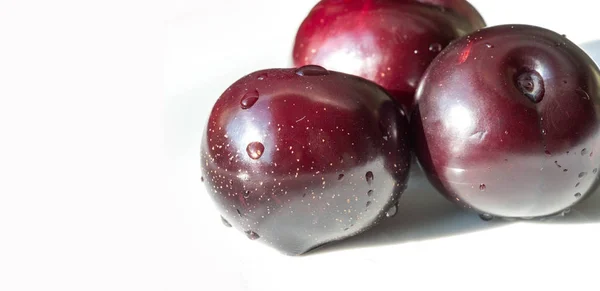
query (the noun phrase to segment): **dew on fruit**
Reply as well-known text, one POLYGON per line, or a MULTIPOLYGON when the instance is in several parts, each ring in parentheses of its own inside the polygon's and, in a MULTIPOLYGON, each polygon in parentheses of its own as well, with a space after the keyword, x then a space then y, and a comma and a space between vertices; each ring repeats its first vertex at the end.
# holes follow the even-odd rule
POLYGON ((329 71, 324 68, 320 66, 314 65, 309 65, 298 68, 295 72, 296 74, 300 76, 322 76, 329 75, 329 71))
POLYGON ((550 151, 549 150, 545 150, 544 152, 546 156, 551 156, 552 155, 550 151))
POLYGON ((370 171, 368 171, 365 175, 366 180, 369 185, 371 185, 372 181, 373 181, 374 177, 373 173, 370 171))
POLYGON ((418 50, 414 50, 414 54, 418 54, 420 52, 418 50))
POLYGON ((260 237, 256 232, 249 230, 247 231, 245 231, 246 236, 251 240, 255 240, 260 238, 260 237))
POLYGON ((202 175, 200 180, 202 181, 200 182, 204 182, 204 177, 202 175))
POLYGON ((493 220, 494 216, 490 214, 484 213, 480 214, 479 215, 480 219, 482 219, 484 221, 489 221, 493 220))
POLYGON ((439 43, 432 43, 429 47, 429 51, 434 52, 440 52, 442 49, 442 45, 439 43))
POLYGON ((250 191, 245 191, 243 195, 243 197, 247 199, 248 198, 250 197, 250 191))
POLYGON ((265 73, 261 74, 257 77, 258 80, 262 80, 261 81, 266 79, 267 78, 267 74, 265 73))
POLYGON ((515 85, 528 99, 534 103, 538 103, 542 100, 544 96, 545 90, 544 82, 541 76, 537 71, 531 70, 527 70, 519 73, 515 76, 515 85))
POLYGON ((249 144, 248 145, 246 149, 248 155, 253 159, 255 159, 255 160, 260 158, 264 152, 264 146, 262 143, 258 142, 253 142, 249 144))
POLYGON ((344 174, 339 174, 337 180, 339 181, 343 180, 344 176, 344 174))
POLYGON ((579 198, 583 195, 582 194, 578 192, 578 194, 577 192, 574 196, 577 198, 579 198))
POLYGON ((581 151, 581 155, 583 156, 587 154, 587 152, 588 152, 586 148, 583 148, 581 151))
POLYGON ((596 174, 598 172, 598 168, 594 168, 592 172, 594 173, 592 174, 596 174))
POLYGON ((567 172, 569 170, 567 169, 563 169, 563 172, 567 172))
POLYGON ((367 193, 367 196, 370 197, 371 197, 374 192, 373 190, 369 190, 367 193))
POLYGON ((545 129, 542 129, 541 132, 543 135, 546 135, 547 133, 545 129))
POLYGON ((579 182, 575 185, 576 189, 580 184, 580 182, 579 182))
POLYGON ((494 46, 492 44, 488 43, 485 44, 487 48, 494 48, 494 46))
POLYGON ((253 91, 248 92, 244 95, 240 101, 241 108, 245 110, 250 108, 256 103, 259 98, 259 94, 257 90, 253 90, 253 91))
POLYGON ((587 172, 581 172, 578 176, 580 179, 586 176, 587 174, 587 172))
POLYGON ((367 207, 369 207, 371 205, 371 201, 367 201, 366 206, 367 207))
POLYGON ((232 227, 232 225, 222 216, 220 217, 223 224, 224 225, 227 227, 232 227))
POLYGON ((390 218, 395 216, 397 213, 398 208, 397 205, 392 205, 386 212, 386 217, 390 218))
POLYGON ((242 214, 240 210, 238 209, 236 209, 237 212, 239 216, 242 216, 242 214))

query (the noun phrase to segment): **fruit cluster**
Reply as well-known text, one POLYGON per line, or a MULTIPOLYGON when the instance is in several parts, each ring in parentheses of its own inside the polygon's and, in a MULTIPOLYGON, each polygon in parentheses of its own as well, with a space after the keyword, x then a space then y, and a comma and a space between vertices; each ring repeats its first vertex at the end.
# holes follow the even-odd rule
POLYGON ((321 245, 360 233, 396 213, 398 200, 406 187, 413 153, 432 184, 448 199, 489 219, 493 217, 516 218, 546 217, 564 212, 592 192, 598 183, 600 160, 600 71, 591 59, 566 37, 539 27, 520 25, 506 25, 487 28, 480 14, 466 0, 322 0, 312 10, 298 30, 293 55, 296 69, 268 69, 249 74, 231 85, 216 102, 207 123, 201 147, 202 179, 220 211, 225 224, 240 229, 251 239, 259 239, 286 254, 302 254, 321 245))

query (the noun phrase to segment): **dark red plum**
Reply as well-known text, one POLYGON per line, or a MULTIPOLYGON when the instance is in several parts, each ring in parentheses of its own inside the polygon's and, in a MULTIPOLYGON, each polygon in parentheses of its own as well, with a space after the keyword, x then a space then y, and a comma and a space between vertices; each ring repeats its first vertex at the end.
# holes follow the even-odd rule
POLYGON ((450 41, 486 26, 479 13, 465 0, 395 0, 363 1, 325 0, 318 3, 302 23, 297 33, 293 54, 294 65, 299 66, 313 64, 324 66, 329 69, 364 77, 381 85, 401 104, 409 110, 413 105, 415 90, 422 75, 433 59, 450 41))
POLYGON ((504 25, 481 30, 454 42, 440 53, 425 73, 417 92, 417 104, 411 123, 414 136, 414 148, 419 161, 432 183, 450 200, 481 213, 485 217, 529 218, 553 215, 564 212, 591 193, 597 184, 600 161, 600 72, 592 60, 578 47, 565 37, 543 28, 523 25, 504 25))
POLYGON ((395 211, 396 204, 407 183, 410 160, 407 117, 382 87, 362 78, 332 71, 316 66, 308 66, 297 69, 270 69, 249 74, 231 85, 217 101, 212 110, 201 145, 201 158, 203 179, 224 220, 250 238, 264 242, 286 254, 298 255, 324 244, 358 234, 382 219, 389 210, 395 211))

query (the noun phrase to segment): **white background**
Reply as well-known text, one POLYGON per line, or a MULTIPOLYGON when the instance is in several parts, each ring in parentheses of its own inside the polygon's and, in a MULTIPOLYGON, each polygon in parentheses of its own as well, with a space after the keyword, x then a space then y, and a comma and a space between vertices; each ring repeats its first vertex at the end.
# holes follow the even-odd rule
MULTIPOLYGON (((486 290, 597 289, 596 263, 600 258, 600 194, 574 209, 567 217, 549 222, 483 223, 473 213, 460 212, 428 187, 417 172, 395 218, 365 234, 300 257, 287 257, 223 225, 199 179, 199 144, 205 119, 215 99, 234 81, 246 73, 267 67, 288 67, 296 28, 316 1, 300 0, 134 1, 0 1, 0 290, 397 290, 410 290, 452 288, 486 290)), ((579 43, 600 39, 594 1, 472 0, 489 24, 525 23, 548 27, 579 43)))

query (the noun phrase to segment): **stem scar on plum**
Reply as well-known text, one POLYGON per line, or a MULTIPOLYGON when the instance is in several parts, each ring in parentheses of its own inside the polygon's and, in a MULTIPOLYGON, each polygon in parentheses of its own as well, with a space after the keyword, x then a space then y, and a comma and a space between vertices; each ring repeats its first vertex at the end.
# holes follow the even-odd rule
POLYGON ((534 103, 539 103, 543 99, 545 92, 545 88, 544 81, 542 77, 537 71, 525 68, 518 71, 515 75, 514 80, 516 88, 525 96, 534 103))

